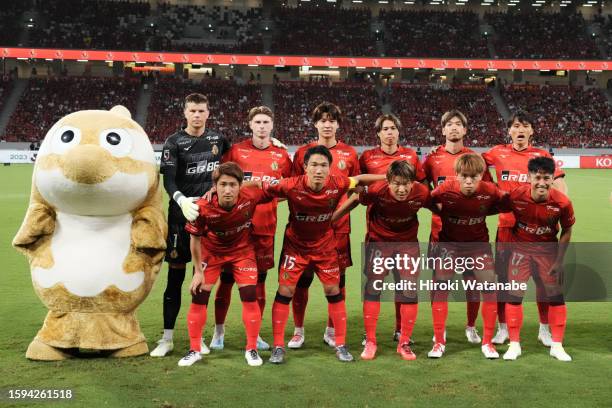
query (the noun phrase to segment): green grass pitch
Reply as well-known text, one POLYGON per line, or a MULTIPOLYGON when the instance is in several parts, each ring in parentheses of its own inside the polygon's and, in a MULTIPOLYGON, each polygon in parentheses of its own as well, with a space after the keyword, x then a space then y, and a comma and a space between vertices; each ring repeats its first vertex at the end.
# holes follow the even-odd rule
MULTIPOLYGON (((242 327, 238 294, 235 289, 228 319, 225 350, 205 357, 203 361, 189 368, 179 368, 176 363, 188 347, 185 313, 190 300, 184 285, 183 307, 176 326, 175 352, 166 358, 154 359, 147 356, 127 359, 89 358, 47 363, 27 361, 24 356, 26 348, 42 324, 46 310, 33 292, 26 259, 11 248, 10 243, 22 220, 28 202, 32 166, 14 165, 1 168, 0 175, 2 219, 0 233, 3 243, 0 251, 2 284, 0 288, 0 388, 39 388, 72 389, 75 395, 73 402, 14 402, 0 399, 0 406, 134 407, 281 406, 400 406, 404 407, 461 406, 499 407, 523 405, 527 406, 582 407, 610 406, 612 367, 612 331, 610 303, 572 303, 568 305, 568 325, 565 345, 574 362, 561 363, 549 357, 547 349, 537 343, 537 312, 534 304, 526 304, 523 334, 523 356, 515 362, 487 361, 481 354, 479 346, 467 344, 464 334, 465 304, 455 303, 450 305, 447 354, 440 360, 428 360, 425 353, 430 349, 432 330, 429 303, 422 301, 414 334, 417 361, 403 362, 396 353, 392 335, 394 320, 392 303, 383 304, 378 330, 379 354, 375 361, 341 364, 322 341, 327 309, 319 282, 313 285, 306 320, 306 343, 302 350, 288 351, 287 362, 283 367, 266 364, 259 368, 247 367, 243 357, 244 333, 242 327)), ((573 237, 574 241, 593 242, 611 241, 612 211, 608 198, 612 188, 612 170, 568 170, 567 180, 577 219, 573 237)), ((164 266, 151 294, 137 312, 150 346, 158 339, 162 328, 161 306, 167 273, 164 266)), ((362 325, 358 264, 348 271, 348 343, 355 357, 361 352, 362 325)), ((271 301, 276 289, 277 270, 270 270, 267 285, 268 303, 262 327, 262 337, 271 341, 271 301)), ((364 211, 362 207, 353 213, 353 259, 359 264, 360 243, 365 233, 364 211)), ((286 218, 286 206, 280 205, 278 231, 276 243, 277 257, 286 218)), ((425 241, 429 234, 429 213, 420 214, 421 221, 420 238, 425 241)), ((214 317, 210 310, 205 336, 210 340, 214 317)), ((490 229, 494 234, 496 221, 491 218, 490 229)), ((292 329, 291 319, 287 328, 287 340, 292 329)), ((270 352, 262 352, 262 358, 267 359, 270 352)))

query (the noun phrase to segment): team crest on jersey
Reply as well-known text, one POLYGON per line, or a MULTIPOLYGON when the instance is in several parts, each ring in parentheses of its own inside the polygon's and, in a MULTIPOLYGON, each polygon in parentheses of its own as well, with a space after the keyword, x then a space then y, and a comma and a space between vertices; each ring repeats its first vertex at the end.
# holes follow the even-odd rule
POLYGON ((329 202, 329 207, 332 208, 336 208, 338 201, 335 199, 330 199, 329 202))
POLYGON ((277 171, 279 168, 279 166, 277 162, 275 161, 271 163, 271 168, 273 171, 277 171))
POLYGON ((341 171, 342 170, 346 169, 346 162, 344 160, 340 160, 338 163, 338 167, 341 171))
POLYGON ((479 207, 480 212, 482 213, 486 213, 487 211, 487 206, 483 204, 482 203, 479 207))
POLYGON ((176 249, 173 249, 170 254, 170 257, 174 259, 178 257, 178 253, 176 249))
POLYGON ((212 149, 212 153, 213 155, 217 155, 219 153, 219 149, 217 145, 213 145, 212 149))

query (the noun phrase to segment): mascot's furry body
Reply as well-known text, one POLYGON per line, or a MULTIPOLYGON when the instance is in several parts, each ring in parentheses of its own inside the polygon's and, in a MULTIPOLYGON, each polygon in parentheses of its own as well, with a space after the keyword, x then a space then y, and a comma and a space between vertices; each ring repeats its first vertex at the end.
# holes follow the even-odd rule
POLYGON ((14 246, 29 258, 35 291, 49 310, 43 326, 28 348, 26 357, 38 360, 57 360, 69 357, 69 349, 113 350, 111 356, 122 357, 144 354, 149 351, 135 315, 135 309, 147 296, 159 271, 164 253, 167 228, 162 210, 158 173, 153 150, 146 134, 124 107, 118 106, 108 111, 80 111, 64 117, 53 126, 44 139, 35 164, 30 202, 24 221, 13 242, 14 246))

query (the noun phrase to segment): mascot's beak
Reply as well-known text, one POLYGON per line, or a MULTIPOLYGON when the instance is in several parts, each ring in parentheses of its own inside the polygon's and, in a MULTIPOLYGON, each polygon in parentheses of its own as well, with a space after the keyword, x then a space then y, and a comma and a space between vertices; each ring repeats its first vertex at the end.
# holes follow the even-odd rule
POLYGON ((76 146, 67 151, 64 156, 63 171, 65 177, 77 183, 88 184, 98 184, 112 177, 115 173, 117 169, 114 163, 113 156, 106 150, 99 146, 90 144, 86 144, 76 146))

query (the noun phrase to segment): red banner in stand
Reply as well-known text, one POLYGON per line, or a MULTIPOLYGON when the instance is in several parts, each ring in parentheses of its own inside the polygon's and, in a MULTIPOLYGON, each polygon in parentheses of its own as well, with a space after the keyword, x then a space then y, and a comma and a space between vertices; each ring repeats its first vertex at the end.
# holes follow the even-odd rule
POLYGON ((607 156, 580 156, 580 168, 587 169, 612 169, 612 154, 607 156))
POLYGON ((163 52, 80 50, 51 49, 14 48, 1 48, 0 53, 3 58, 12 58, 103 61, 144 62, 169 63, 187 63, 213 65, 225 64, 230 65, 286 66, 341 67, 355 67, 393 69, 402 68, 465 69, 514 70, 587 70, 608 71, 612 70, 612 61, 540 60, 501 60, 473 59, 385 58, 294 56, 250 55, 216 54, 163 52))

